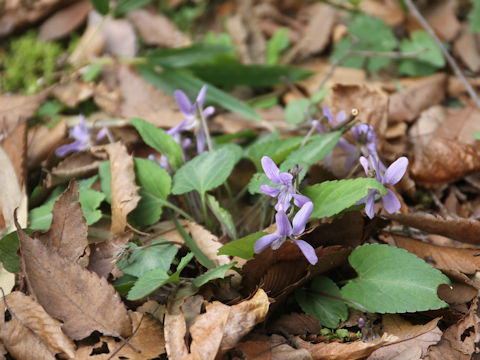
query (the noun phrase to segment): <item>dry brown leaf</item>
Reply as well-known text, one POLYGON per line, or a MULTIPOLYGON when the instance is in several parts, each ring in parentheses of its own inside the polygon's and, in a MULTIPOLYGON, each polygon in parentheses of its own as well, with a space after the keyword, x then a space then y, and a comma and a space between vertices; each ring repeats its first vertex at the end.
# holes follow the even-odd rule
POLYGON ((0 187, 2 190, 2 195, 0 198, 0 213, 3 218, 3 226, 1 226, 0 231, 4 231, 6 227, 13 227, 14 220, 13 218, 14 210, 22 205, 24 197, 23 192, 15 175, 15 169, 13 166, 11 161, 1 146, 0 147, 0 187))
POLYGON ((448 217, 444 218, 440 216, 421 212, 414 212, 416 213, 385 215, 385 216, 400 223, 400 224, 413 227, 429 233, 438 234, 443 235, 458 241, 479 245, 480 245, 480 240, 478 236, 480 232, 480 221, 474 219, 456 218, 448 217))
POLYGON ((468 274, 473 274, 480 271, 480 250, 473 249, 457 248, 429 244, 421 241, 406 237, 397 235, 393 235, 397 247, 403 248, 423 259, 427 259, 432 265, 441 270, 454 270, 468 274))
POLYGON ((318 320, 311 315, 303 313, 292 313, 288 314, 285 314, 281 316, 270 325, 269 328, 270 329, 278 331, 284 331, 289 334, 298 335, 315 334, 319 333, 322 327, 318 320))
POLYGON ((438 297, 449 304, 464 304, 469 302, 478 295, 478 290, 474 287, 466 284, 454 282, 451 285, 443 284, 440 285, 437 290, 438 297))
POLYGON ((46 159, 48 155, 56 149, 65 138, 67 133, 67 126, 65 121, 60 121, 54 128, 50 129, 44 126, 39 126, 28 129, 27 165, 29 170, 30 169, 37 167, 42 161, 46 159))
POLYGON ((144 43, 148 45, 155 45, 160 47, 175 48, 189 45, 191 42, 177 27, 168 17, 160 13, 151 11, 146 9, 138 9, 129 12, 127 16, 138 32, 144 43))
POLYGON ((121 252, 123 248, 133 237, 133 233, 127 232, 128 233, 121 234, 96 244, 90 244, 91 252, 87 269, 96 273, 101 277, 108 278, 111 273, 116 279, 121 273, 116 264, 117 255, 121 252))
POLYGON ((66 190, 55 203, 52 212, 52 221, 49 230, 44 233, 35 233, 33 236, 42 241, 47 248, 56 252, 65 259, 69 261, 78 263, 84 267, 88 264, 88 253, 85 253, 88 246, 88 227, 79 202, 78 183, 72 180, 66 190))
POLYGON ((46 41, 61 39, 67 36, 81 25, 86 19, 88 14, 92 8, 91 2, 87 1, 80 1, 57 12, 46 20, 40 27, 38 36, 39 40, 46 41))
POLYGON ((444 333, 441 340, 438 345, 434 346, 429 349, 428 356, 424 359, 433 360, 466 360, 471 359, 472 354, 476 351, 476 344, 480 340, 479 325, 479 319, 477 314, 478 302, 478 297, 472 303, 466 316, 456 324, 449 327, 444 333))
POLYGON ((112 222, 111 231, 113 235, 123 233, 127 222, 127 215, 135 209, 141 197, 137 193, 138 188, 135 182, 134 162, 132 156, 128 154, 125 146, 118 142, 102 146, 96 147, 93 151, 107 151, 110 160, 111 176, 111 194, 112 222))
POLYGON ((397 315, 390 315, 388 314, 383 316, 384 334, 379 338, 365 342, 359 340, 349 343, 340 343, 336 342, 313 344, 305 341, 298 337, 294 338, 299 347, 309 350, 314 360, 354 360, 366 357, 373 353, 375 350, 384 346, 403 342, 407 340, 414 339, 422 335, 430 332, 437 328, 437 324, 440 318, 437 318, 424 325, 412 325, 402 319, 397 315))
POLYGON ((74 178, 82 178, 94 175, 97 171, 99 165, 104 159, 101 157, 86 151, 75 153, 67 157, 63 160, 47 174, 44 185, 50 188, 60 184, 65 183, 74 178))
POLYGON ((202 226, 196 223, 187 220, 185 222, 187 231, 190 233, 194 241, 197 245, 202 251, 216 266, 228 264, 231 262, 229 255, 217 255, 218 249, 224 245, 219 241, 217 236, 213 234, 202 226))
POLYGON ((106 280, 83 268, 78 264, 63 258, 58 253, 47 248, 40 240, 30 237, 20 228, 19 224, 15 222, 19 236, 22 268, 26 276, 28 285, 31 292, 50 315, 63 321, 63 329, 67 335, 76 340, 83 339, 96 330, 106 335, 128 337, 132 331, 131 321, 124 304, 122 303, 119 295, 106 280))
POLYGON ((302 39, 298 45, 300 55, 303 57, 307 57, 314 54, 322 52, 329 44, 331 31, 337 19, 338 11, 333 7, 327 4, 319 3, 308 5, 304 10, 305 14, 308 18, 307 25, 303 34, 302 39))
POLYGON ((4 38, 19 28, 35 23, 47 15, 60 4, 68 2, 67 1, 55 0, 38 0, 33 2, 15 1, 2 1, 2 11, 0 14, 0 38, 4 38))
POLYGON ((358 4, 361 11, 374 17, 378 17, 385 21, 389 26, 394 27, 399 25, 403 23, 405 19, 405 13, 398 1, 394 0, 384 0, 380 1, 376 0, 363 0, 358 4))
POLYGON ((69 57, 68 60, 69 63, 75 66, 79 66, 91 59, 102 54, 103 50, 104 50, 106 41, 104 36, 101 31, 99 31, 97 26, 87 26, 78 43, 75 49, 69 57))
POLYGON ((427 78, 413 79, 406 83, 402 84, 405 88, 403 91, 395 93, 390 96, 390 100, 388 113, 388 118, 389 122, 413 121, 422 111, 442 102, 445 96, 445 90, 447 78, 447 74, 438 73, 427 78))
POLYGON ((468 69, 473 72, 478 72, 480 69, 480 49, 478 45, 478 35, 471 32, 468 24, 465 24, 462 29, 461 35, 456 39, 453 45, 453 51, 457 58, 459 58, 468 69))
POLYGON ((14 131, 1 142, 2 147, 9 158, 14 168, 17 180, 20 187, 21 187, 25 184, 26 176, 26 153, 27 149, 26 145, 27 141, 27 123, 21 123, 16 127, 14 131))
POLYGON ((94 90, 94 84, 92 83, 80 81, 73 81, 59 84, 53 89, 53 94, 63 103, 67 105, 72 108, 77 107, 79 103, 84 101, 88 99, 93 96, 94 90))
POLYGON ((2 315, 0 318, 0 338, 12 356, 21 360, 56 359, 55 354, 64 353, 70 359, 74 359, 75 345, 61 330, 62 323, 49 316, 41 306, 30 297, 20 292, 13 292, 0 302, 0 312, 2 315), (11 319, 6 321, 3 315, 7 311, 10 313, 11 319), (5 302, 8 307, 5 307, 5 302))

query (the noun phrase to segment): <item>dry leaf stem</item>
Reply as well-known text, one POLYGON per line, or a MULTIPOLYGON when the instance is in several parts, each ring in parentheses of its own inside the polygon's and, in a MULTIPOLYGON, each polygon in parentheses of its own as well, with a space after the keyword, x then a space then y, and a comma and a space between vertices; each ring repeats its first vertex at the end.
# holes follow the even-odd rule
POLYGON ((456 75, 461 81, 465 87, 468 93, 479 109, 480 107, 480 99, 471 85, 465 77, 455 60, 450 54, 444 46, 441 41, 435 33, 433 29, 413 3, 412 0, 405 0, 405 3, 412 14, 420 23, 424 29, 428 32, 442 52, 446 59, 449 64, 454 71, 456 75))

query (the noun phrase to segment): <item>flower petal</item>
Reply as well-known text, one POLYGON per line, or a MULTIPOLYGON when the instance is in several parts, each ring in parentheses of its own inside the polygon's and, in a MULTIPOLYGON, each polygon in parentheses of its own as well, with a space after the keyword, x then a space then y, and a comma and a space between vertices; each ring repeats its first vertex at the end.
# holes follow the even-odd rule
POLYGON ((203 85, 198 94, 196 100, 196 102, 200 108, 203 108, 204 103, 206 98, 207 86, 208 85, 203 85))
POLYGON ((286 212, 289 208, 293 193, 286 191, 283 189, 281 189, 278 197, 278 201, 276 205, 275 206, 276 211, 281 211, 286 212))
POLYGON ((363 167, 365 172, 367 176, 370 174, 371 168, 369 161, 364 156, 360 156, 359 161, 362 166, 363 167))
POLYGON ((305 257, 308 261, 310 264, 314 265, 318 262, 318 258, 313 247, 309 244, 303 240, 294 240, 294 241, 300 249, 305 257))
POLYGON ((289 220, 285 212, 281 211, 278 211, 275 217, 279 236, 290 236, 292 233, 292 228, 289 220))
POLYGON ((187 120, 183 120, 182 122, 166 131, 169 135, 173 136, 185 130, 188 125, 189 121, 187 120))
POLYGON ((311 199, 310 199, 306 196, 298 194, 293 194, 294 202, 295 205, 300 208, 308 202, 311 202, 311 199))
POLYGON ((346 112, 344 110, 340 110, 342 111, 339 111, 337 115, 336 122, 338 124, 343 123, 346 119, 346 112))
POLYGON ((335 125, 335 121, 332 113, 330 109, 326 106, 324 106, 323 109, 323 113, 326 118, 327 118, 330 125, 335 125))
POLYGON ((275 197, 279 194, 280 190, 280 189, 273 187, 272 187, 268 185, 262 185, 260 188, 262 192, 266 195, 273 197, 275 197))
POLYGON ((387 185, 393 185, 399 182, 405 173, 407 169, 409 163, 407 158, 405 157, 401 157, 398 159, 388 167, 385 173, 384 178, 384 184, 387 185))
POLYGON ((282 184, 281 180, 279 176, 279 170, 275 163, 274 163, 272 159, 267 156, 263 156, 261 160, 262 167, 265 173, 269 179, 273 182, 277 184, 282 184))
POLYGON ((72 142, 72 143, 61 146, 56 149, 55 154, 60 157, 62 157, 66 155, 71 152, 78 152, 84 150, 83 142, 77 141, 72 142))
POLYGON ((305 203, 297 213, 293 219, 293 229, 292 233, 295 235, 299 235, 304 232, 306 224, 313 210, 314 206, 312 201, 305 203))
POLYGON ((209 106, 203 110, 203 115, 205 119, 214 114, 215 110, 215 107, 211 106, 209 106))
POLYGON ((389 189, 387 189, 387 193, 386 195, 382 197, 383 206, 386 211, 391 214, 395 213, 397 211, 401 208, 401 204, 399 200, 393 191, 389 189))
POLYGON ((188 118, 192 117, 193 113, 192 114, 193 107, 190 101, 187 96, 183 91, 179 90, 175 90, 174 93, 174 97, 178 105, 180 110, 182 113, 184 117, 188 118))
POLYGON ((263 236, 256 241, 254 245, 254 249, 255 253, 259 253, 266 249, 270 244, 282 236, 275 234, 269 234, 264 236, 263 236))
POLYGON ((369 193, 366 199, 365 211, 367 215, 372 220, 375 214, 374 208, 375 200, 375 196, 376 190, 369 190, 369 193))

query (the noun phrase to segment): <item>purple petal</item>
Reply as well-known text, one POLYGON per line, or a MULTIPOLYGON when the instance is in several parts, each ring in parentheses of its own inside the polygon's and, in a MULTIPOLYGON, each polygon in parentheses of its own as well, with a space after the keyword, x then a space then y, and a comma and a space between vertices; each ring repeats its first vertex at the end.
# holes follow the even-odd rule
POLYGON ((88 129, 89 128, 85 128, 80 125, 78 125, 73 127, 69 135, 79 141, 84 142, 84 143, 89 141, 90 137, 90 135, 88 129))
POLYGON ((198 94, 196 100, 196 102, 200 108, 202 108, 204 104, 206 98, 207 86, 208 85, 203 85, 198 94))
POLYGON ((75 141, 75 142, 61 146, 56 149, 55 154, 60 157, 62 157, 71 152, 76 152, 84 150, 84 146, 82 142, 79 141, 75 141))
POLYGON ((177 125, 166 131, 169 135, 173 136, 185 130, 189 123, 189 121, 188 120, 184 120, 177 125))
POLYGON ((341 137, 338 142, 337 146, 345 152, 349 153, 357 151, 356 150, 356 146, 348 142, 348 141, 341 137))
POLYGON ((280 190, 280 191, 277 204, 275 205, 275 209, 276 211, 285 212, 289 209, 291 200, 293 194, 290 192, 288 192, 280 190))
POLYGON ((283 185, 290 186, 293 179, 293 175, 289 173, 285 172, 281 172, 280 174, 279 172, 279 178, 281 182, 283 185))
POLYGON ((282 182, 279 176, 279 170, 275 163, 274 163, 272 159, 267 156, 263 156, 261 160, 262 167, 265 173, 269 179, 273 182, 277 184, 282 184, 282 182))
POLYGON ((102 127, 98 132, 96 136, 96 140, 99 141, 107 137, 108 133, 108 129, 106 127, 102 127))
POLYGON ((360 156, 359 161, 362 166, 363 167, 365 172, 367 176, 370 174, 371 169, 369 161, 364 156, 360 156))
POLYGON ((190 101, 187 96, 183 91, 179 90, 175 90, 174 92, 174 96, 177 103, 181 112, 182 112, 183 116, 187 118, 191 118, 194 114, 192 114, 193 107, 190 101))
POLYGON ((385 173, 384 178, 384 184, 387 185, 393 185, 399 182, 405 173, 407 169, 408 165, 408 159, 405 157, 401 157, 389 166, 385 173))
POLYGON ((293 219, 293 232, 291 232, 295 235, 299 235, 304 232, 306 224, 313 210, 313 204, 310 200, 310 202, 305 203, 297 213, 293 219))
POLYGON ((292 233, 292 228, 289 220, 285 212, 281 211, 277 212, 275 217, 278 231, 278 235, 283 236, 290 236, 292 233))
POLYGON ((298 194, 293 194, 294 202, 295 205, 300 208, 308 202, 311 202, 311 199, 310 199, 306 196, 298 194))
POLYGON ((294 240, 294 241, 300 249, 305 257, 308 261, 310 264, 314 265, 318 262, 318 258, 313 247, 309 244, 303 240, 294 240))
POLYGON ((375 196, 376 190, 369 190, 369 193, 366 199, 365 211, 367 215, 372 220, 375 214, 374 208, 375 200, 375 196))
POLYGON ((279 194, 280 190, 280 189, 273 187, 272 187, 268 185, 262 185, 260 188, 262 192, 266 195, 273 197, 275 197, 279 194))
POLYGON ((340 110, 342 111, 339 111, 337 115, 336 122, 338 124, 343 123, 346 119, 346 114, 344 110, 340 110))
POLYGON ((186 138, 186 139, 182 141, 181 146, 182 149, 184 150, 189 147, 192 143, 192 140, 190 138, 186 138))
POLYGON ((369 160, 372 165, 376 175, 377 180, 383 184, 384 182, 383 172, 381 171, 380 170, 381 162, 378 156, 370 155, 369 156, 369 160))
POLYGON ((395 213, 397 211, 401 208, 401 203, 392 190, 388 189, 387 188, 387 193, 386 195, 382 197, 383 206, 386 211, 391 214, 395 213))
POLYGON ((330 125, 334 125, 335 123, 332 112, 331 111, 327 106, 324 106, 323 109, 323 113, 326 118, 327 118, 330 125))
POLYGON ((347 171, 349 171, 351 170, 359 155, 359 154, 356 149, 355 151, 349 153, 345 162, 345 167, 347 171))
POLYGON ((254 249, 255 253, 259 253, 266 249, 270 244, 282 236, 275 234, 269 234, 264 236, 263 236, 255 242, 254 247, 254 249))
POLYGON ((214 114, 215 110, 216 109, 212 106, 210 106, 206 108, 203 111, 203 115, 205 119, 206 119, 212 115, 214 114))

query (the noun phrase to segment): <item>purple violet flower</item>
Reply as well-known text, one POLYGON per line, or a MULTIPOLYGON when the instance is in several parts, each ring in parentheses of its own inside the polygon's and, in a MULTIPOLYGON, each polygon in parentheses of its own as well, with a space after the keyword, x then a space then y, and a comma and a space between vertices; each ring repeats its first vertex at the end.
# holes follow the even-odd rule
POLYGON ((263 156, 261 160, 262 167, 267 177, 274 183, 280 185, 280 188, 263 185, 260 188, 263 193, 272 197, 278 197, 278 201, 275 207, 276 210, 286 212, 290 206, 290 203, 293 197, 295 205, 302 207, 306 202, 310 202, 309 198, 303 195, 297 194, 292 182, 293 182, 293 175, 287 172, 281 172, 272 159, 267 156, 263 156))
POLYGON ((205 84, 199 92, 197 96, 196 101, 192 104, 186 94, 182 90, 177 90, 174 92, 174 96, 181 112, 185 119, 181 123, 166 132, 175 138, 174 139, 180 144, 180 133, 187 130, 194 130, 197 140, 197 152, 202 153, 205 148, 205 134, 197 112, 199 108, 202 112, 205 119, 212 115, 216 109, 212 106, 210 106, 204 109, 203 108, 206 96, 207 87, 205 84))
MULTIPOLYGON (((399 182, 407 170, 408 164, 408 159, 405 157, 401 157, 394 162, 387 168, 386 168, 376 156, 369 155, 368 159, 362 156, 360 158, 360 162, 365 171, 368 176, 375 176, 379 182, 386 186, 392 186, 399 182)), ((399 210, 401 206, 400 202, 392 190, 387 189, 387 194, 381 197, 382 199, 384 209, 391 214, 399 210)), ((359 202, 361 203, 365 202, 365 211, 368 217, 372 219, 374 216, 374 211, 375 195, 379 191, 375 189, 371 189, 366 197, 359 202)))
POLYGON ((301 208, 294 217, 291 225, 288 217, 284 211, 277 212, 276 216, 277 232, 274 234, 269 234, 262 237, 254 244, 255 253, 259 253, 266 249, 269 245, 274 250, 278 249, 286 240, 288 238, 295 242, 311 265, 317 264, 318 259, 312 246, 303 240, 296 239, 295 236, 301 235, 304 232, 306 224, 313 210, 313 203, 308 200, 301 208))
POLYGON ((75 139, 75 141, 69 144, 64 145, 57 148, 55 152, 57 156, 62 157, 66 155, 71 152, 77 152, 82 151, 88 149, 92 146, 90 132, 86 125, 84 116, 80 114, 79 116, 80 120, 80 124, 75 126, 70 130, 69 137, 75 139))

